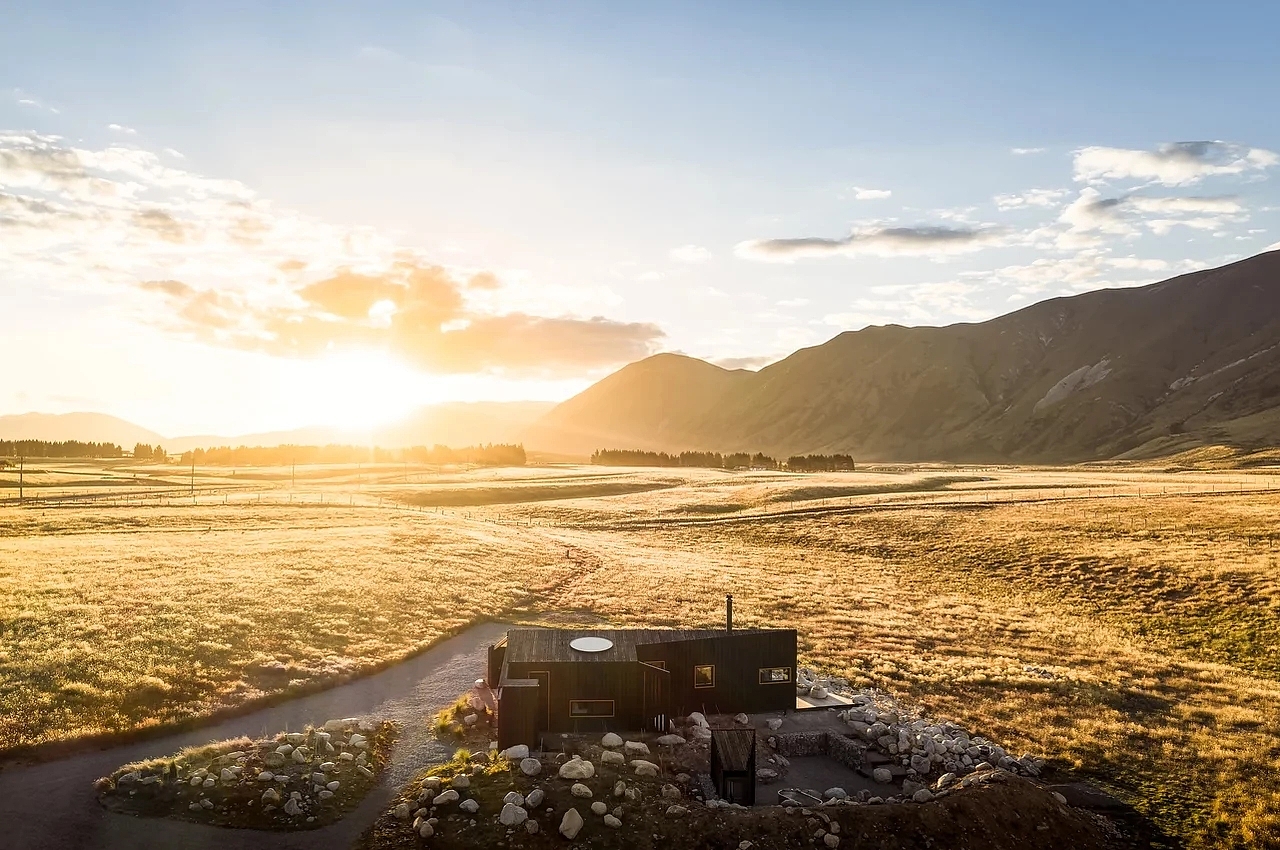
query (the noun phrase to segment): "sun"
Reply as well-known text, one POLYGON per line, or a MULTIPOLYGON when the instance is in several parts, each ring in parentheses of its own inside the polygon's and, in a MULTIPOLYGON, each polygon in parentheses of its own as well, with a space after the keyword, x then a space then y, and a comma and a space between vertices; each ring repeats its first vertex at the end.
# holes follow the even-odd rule
POLYGON ((291 388, 294 420, 354 431, 370 430, 402 419, 421 406, 437 401, 438 390, 431 376, 411 368, 385 351, 361 349, 335 351, 321 358, 300 364, 297 383, 291 388))

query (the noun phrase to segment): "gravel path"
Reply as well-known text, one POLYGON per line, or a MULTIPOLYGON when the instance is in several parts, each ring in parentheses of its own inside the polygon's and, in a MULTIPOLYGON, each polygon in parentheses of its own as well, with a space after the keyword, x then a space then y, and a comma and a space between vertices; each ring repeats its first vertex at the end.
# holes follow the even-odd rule
POLYGON ((137 850, 141 848, 182 848, 186 850, 228 850, 236 848, 348 850, 410 776, 427 765, 447 759, 453 752, 432 739, 426 720, 485 674, 487 646, 502 637, 505 625, 483 623, 379 674, 201 729, 0 773, 0 846, 9 850, 137 850), (260 737, 344 717, 372 717, 400 721, 401 733, 382 783, 346 819, 325 828, 290 833, 232 830, 163 819, 139 818, 107 812, 98 804, 91 783, 122 764, 142 758, 166 755, 184 747, 237 736, 260 737))

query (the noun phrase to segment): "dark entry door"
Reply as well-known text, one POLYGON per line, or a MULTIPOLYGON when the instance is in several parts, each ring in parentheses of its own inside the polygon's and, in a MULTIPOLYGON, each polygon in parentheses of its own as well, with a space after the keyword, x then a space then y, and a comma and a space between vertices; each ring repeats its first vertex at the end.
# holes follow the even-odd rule
POLYGON ((537 732, 539 736, 550 730, 550 676, 548 671, 537 671, 529 673, 529 677, 539 682, 538 695, 538 715, 537 732))
POLYGON ((643 676, 643 718, 647 729, 661 734, 666 732, 669 709, 669 673, 664 669, 642 663, 641 667, 643 676))

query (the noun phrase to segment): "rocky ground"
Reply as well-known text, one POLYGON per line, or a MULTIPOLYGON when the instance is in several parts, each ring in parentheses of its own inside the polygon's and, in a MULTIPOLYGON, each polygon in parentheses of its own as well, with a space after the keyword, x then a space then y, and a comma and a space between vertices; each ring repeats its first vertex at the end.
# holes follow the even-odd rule
POLYGON ((263 740, 238 739, 186 750, 172 757, 127 765, 97 782, 98 800, 109 810, 143 816, 167 817, 220 826, 275 830, 311 829, 333 823, 355 807, 378 782, 396 736, 395 723, 364 724, 355 719, 330 721, 322 726, 263 740))
POLYGON ((694 770, 706 764, 706 748, 699 740, 706 719, 697 714, 684 723, 682 735, 620 737, 611 733, 596 741, 562 738, 564 751, 532 754, 523 746, 501 753, 460 754, 453 762, 433 769, 409 784, 364 838, 364 850, 395 848, 545 848, 570 846, 600 848, 755 850, 803 847, 874 847, 892 850, 936 848, 1083 850, 1144 846, 1092 812, 1075 809, 1053 793, 1005 769, 979 763, 965 777, 939 778, 930 785, 915 779, 930 794, 901 793, 862 800, 836 789, 811 806, 734 806, 714 798, 694 770))

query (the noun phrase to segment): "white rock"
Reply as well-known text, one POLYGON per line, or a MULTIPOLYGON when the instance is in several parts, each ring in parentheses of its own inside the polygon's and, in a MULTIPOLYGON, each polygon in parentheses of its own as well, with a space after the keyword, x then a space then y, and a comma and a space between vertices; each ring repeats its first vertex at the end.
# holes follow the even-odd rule
POLYGON ((814 685, 810 690, 809 695, 811 698, 819 700, 826 699, 829 695, 827 688, 820 685, 814 685))
POLYGON ((329 780, 324 773, 317 772, 312 774, 311 775, 311 781, 318 785, 326 785, 329 780))
POLYGON ((624 744, 624 752, 629 756, 646 756, 650 754, 648 746, 643 742, 626 741, 624 744))
POLYGON ((831 848, 836 848, 840 843, 840 836, 830 833, 823 836, 823 841, 826 847, 831 848))
POLYGON ((344 762, 348 762, 353 761, 354 757, 351 753, 347 752, 343 752, 338 755, 339 760, 344 762))
POLYGON ((911 799, 918 803, 925 803, 931 801, 933 798, 933 793, 926 788, 922 788, 914 793, 911 799))
POLYGON ((601 741, 601 745, 606 748, 615 749, 623 746, 623 739, 612 731, 604 735, 601 741))
POLYGON ((323 789, 317 792, 317 797, 322 800, 330 799, 334 797, 334 792, 327 789, 323 789))
POLYGON ((226 782, 233 781, 237 779, 236 773, 228 768, 223 768, 220 773, 220 777, 221 781, 226 782))
POLYGON ((411 811, 408 803, 403 802, 394 807, 392 814, 398 819, 403 820, 407 820, 410 816, 411 811))
POLYGON ((669 816, 682 816, 688 812, 687 808, 680 805, 672 805, 667 808, 665 813, 669 816))
POLYGON ((1053 790, 1052 795, 1056 801, 1064 805, 1068 802, 1066 797, 1059 792, 1053 790))
POLYGON ((625 756, 620 752, 608 750, 601 753, 601 761, 602 765, 611 765, 618 766, 625 765, 625 756))
POLYGON ((363 775, 370 778, 374 776, 374 772, 370 769, 362 765, 357 765, 357 770, 363 775))
POLYGON ((709 724, 704 714, 700 712, 694 712, 689 715, 688 719, 691 725, 708 728, 709 724))
POLYGON ((202 784, 204 780, 202 776, 197 774, 190 777, 189 785, 193 787, 198 786, 202 784))
POLYGON ((749 716, 744 713, 740 713, 734 716, 735 723, 736 722, 743 725, 750 725, 750 721, 749 716))
POLYGON ((367 746, 367 740, 365 736, 358 733, 353 733, 350 738, 348 743, 353 747, 359 748, 367 746))
POLYGON ((478 715, 473 713, 463 716, 463 725, 469 727, 476 725, 478 721, 478 715))
POLYGON ((522 760, 530 757, 530 751, 528 745, 520 744, 509 748, 503 752, 503 756, 509 760, 522 760))
POLYGON ((520 769, 523 774, 527 776, 534 776, 540 774, 542 769, 542 764, 538 759, 530 758, 523 758, 520 763, 520 769))
POLYGON ((306 739, 306 735, 303 733, 289 733, 285 735, 285 740, 290 744, 294 746, 301 745, 306 739))
POLYGON ((424 838, 431 837, 434 833, 434 826, 429 822, 423 822, 419 829, 419 835, 424 838))
POLYGON ((672 799, 682 799, 682 794, 680 789, 670 783, 662 786, 661 793, 662 797, 672 799))
POLYGON ((847 793, 843 788, 837 787, 833 787, 826 790, 822 796, 826 799, 833 799, 842 800, 847 799, 849 795, 847 793))
POLYGON ((528 834, 532 835, 536 834, 540 831, 540 827, 539 823, 531 818, 531 819, 525 821, 525 827, 528 834))
POLYGON ((433 804, 438 805, 443 805, 457 802, 460 798, 459 793, 453 789, 448 789, 436 796, 433 800, 433 804))
POLYGON ((694 726, 689 728, 689 737, 691 741, 705 743, 710 741, 712 737, 712 733, 709 728, 698 726, 694 726))
POLYGON ((515 790, 507 793, 503 799, 504 804, 510 804, 518 806, 523 806, 525 802, 525 797, 515 790))
POLYGON ((669 734, 661 736, 656 739, 656 743, 661 746, 678 746, 686 743, 686 739, 681 736, 673 734, 669 734))
POLYGON ((326 773, 335 769, 337 765, 331 761, 326 761, 319 766, 319 770, 326 773))
POLYGON ((656 777, 659 773, 659 769, 657 764, 645 760, 637 759, 631 762, 637 776, 645 776, 656 777))
POLYGON ((459 809, 468 813, 475 814, 480 808, 478 801, 474 799, 467 799, 459 803, 459 809))
POLYGON ((450 783, 453 788, 461 789, 465 789, 469 788, 471 784, 470 777, 466 774, 461 774, 454 776, 450 783))
POLYGON ((202 782, 202 788, 213 788, 216 784, 216 780, 211 777, 206 777, 202 782))
POLYGON ((340 786, 340 782, 336 780, 332 780, 326 784, 326 788, 331 792, 336 792, 340 786))
POLYGON ((567 839, 572 840, 576 838, 584 825, 584 821, 581 815, 575 808, 571 808, 563 816, 559 829, 560 833, 567 839))
POLYGON ((299 748, 292 751, 291 757, 294 762, 300 764, 305 764, 309 761, 305 749, 299 748))
POLYGON ((483 689, 487 687, 486 679, 480 678, 475 680, 474 687, 478 689, 483 689))
POLYGON ((274 780, 274 772, 263 770, 258 773, 257 778, 259 782, 270 782, 274 780))
POLYGON ((528 817, 527 811, 522 807, 513 803, 508 802, 504 806, 499 816, 499 822, 503 825, 509 827, 517 826, 524 822, 528 817))
POLYGON ((592 792, 589 787, 581 783, 576 783, 570 788, 572 796, 583 798, 588 798, 592 797, 592 792))
POLYGON ((596 801, 591 804, 591 811, 598 816, 602 816, 606 814, 608 810, 607 805, 601 801, 596 801))
POLYGON ((290 816, 297 816, 301 814, 301 809, 296 798, 291 798, 284 804, 283 811, 290 816))
POLYGON ((270 803, 274 804, 279 802, 281 798, 278 792, 275 788, 267 788, 261 797, 261 801, 265 804, 270 803))
POLYGON ((594 765, 590 761, 586 761, 575 755, 574 757, 560 766, 559 773, 559 777, 567 779, 587 779, 593 777, 595 773, 594 765))
POLYGON ((611 814, 606 814, 603 820, 606 825, 612 828, 620 828, 623 822, 618 818, 611 814))
POLYGON ((525 797, 524 805, 531 809, 536 808, 542 803, 545 798, 545 794, 543 790, 539 788, 535 788, 528 793, 525 797))
POLYGON ((875 782, 883 784, 890 784, 893 780, 893 776, 891 771, 887 768, 880 767, 873 770, 872 775, 875 782))
POLYGON ((940 776, 935 785, 935 788, 939 789, 944 789, 956 781, 957 777, 955 773, 949 772, 940 776))

